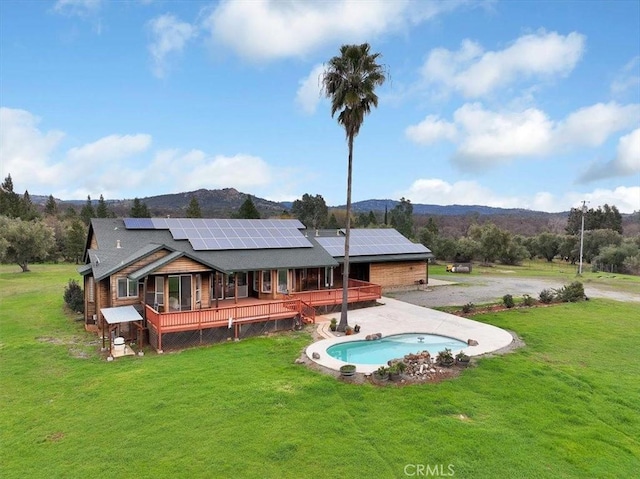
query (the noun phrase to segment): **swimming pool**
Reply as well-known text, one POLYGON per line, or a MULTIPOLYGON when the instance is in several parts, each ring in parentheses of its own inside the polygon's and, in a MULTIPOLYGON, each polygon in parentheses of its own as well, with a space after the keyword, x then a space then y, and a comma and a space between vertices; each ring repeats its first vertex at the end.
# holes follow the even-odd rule
POLYGON ((344 342, 328 347, 326 352, 332 357, 341 361, 354 364, 385 365, 389 359, 400 358, 409 353, 416 353, 426 350, 434 357, 445 348, 451 349, 454 353, 468 346, 466 342, 448 337, 430 334, 412 333, 406 333, 387 336, 379 340, 369 341, 361 340, 344 342))

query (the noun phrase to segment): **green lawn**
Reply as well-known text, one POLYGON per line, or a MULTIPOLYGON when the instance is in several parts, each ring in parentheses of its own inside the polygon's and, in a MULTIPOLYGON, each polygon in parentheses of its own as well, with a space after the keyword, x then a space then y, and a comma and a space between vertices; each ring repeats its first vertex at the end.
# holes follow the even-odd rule
POLYGON ((420 386, 378 388, 344 383, 293 363, 311 337, 305 332, 251 339, 169 354, 122 358, 110 363, 98 358, 97 338, 84 332, 81 322, 63 312, 62 292, 69 278, 76 278, 73 265, 34 266, 32 273, 20 274, 17 267, 0 266, 0 463, 3 478, 148 477, 376 478, 425 477, 428 470, 464 478, 539 478, 634 477, 640 469, 640 378, 638 305, 599 300, 478 316, 474 318, 518 332, 528 346, 510 354, 482 360, 455 380, 420 386))

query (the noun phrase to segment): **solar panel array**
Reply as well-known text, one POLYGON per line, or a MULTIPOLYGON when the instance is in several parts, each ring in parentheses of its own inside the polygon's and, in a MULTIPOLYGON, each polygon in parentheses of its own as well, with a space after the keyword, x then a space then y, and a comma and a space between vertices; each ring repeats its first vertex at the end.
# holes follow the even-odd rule
MULTIPOLYGON (((394 229, 356 229, 350 231, 350 256, 363 256, 397 254, 429 253, 429 250, 421 244, 413 243, 394 229)), ((342 236, 322 237, 315 238, 321 246, 331 255, 335 257, 344 256, 344 246, 345 238, 342 236)))
POLYGON ((201 219, 179 218, 125 218, 124 222, 127 229, 144 229, 169 230, 175 240, 188 240, 194 250, 227 250, 250 249, 300 248, 313 247, 300 230, 306 228, 300 221, 293 219, 277 219, 265 220, 243 219, 201 219))

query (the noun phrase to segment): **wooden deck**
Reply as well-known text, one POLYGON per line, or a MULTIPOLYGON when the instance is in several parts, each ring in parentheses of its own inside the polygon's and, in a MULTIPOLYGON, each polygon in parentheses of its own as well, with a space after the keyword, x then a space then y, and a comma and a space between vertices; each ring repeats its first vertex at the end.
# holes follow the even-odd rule
MULTIPOLYGON (((315 307, 342 304, 343 289, 328 289, 322 290, 291 293, 285 300, 263 301, 253 298, 243 298, 236 301, 230 300, 220 301, 217 308, 210 308, 197 310, 170 312, 159 312, 150 306, 145 304, 145 315, 147 322, 151 324, 159 334, 222 327, 229 327, 229 323, 236 326, 241 324, 299 317, 306 322, 315 322, 315 307)), ((348 303, 375 301, 381 297, 381 286, 355 280, 349 280, 348 303)))

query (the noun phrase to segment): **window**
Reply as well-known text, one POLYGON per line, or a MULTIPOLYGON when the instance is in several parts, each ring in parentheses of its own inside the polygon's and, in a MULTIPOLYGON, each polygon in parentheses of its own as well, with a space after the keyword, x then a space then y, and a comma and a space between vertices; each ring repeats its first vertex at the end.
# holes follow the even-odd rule
POLYGON ((278 270, 278 290, 276 290, 280 293, 287 293, 288 291, 288 270, 278 270))
POLYGON ((201 274, 197 274, 196 276, 196 280, 195 299, 196 303, 200 303, 201 301, 202 280, 201 274))
POLYGON ((164 306, 164 277, 159 276, 155 278, 155 289, 154 304, 156 311, 160 307, 164 306))
POLYGON ((269 270, 264 270, 266 271, 262 271, 262 292, 266 293, 270 293, 272 291, 271 286, 271 271, 269 270))
POLYGON ((138 282, 127 278, 118 278, 117 282, 118 292, 118 298, 127 298, 138 297, 138 282))
POLYGON ((332 288, 333 286, 333 268, 329 267, 325 267, 325 275, 326 287, 328 288, 332 288))
POLYGON ((88 302, 94 303, 95 299, 95 294, 94 290, 95 286, 94 278, 92 276, 88 277, 87 288, 87 294, 88 302))
POLYGON ((191 285, 191 275, 177 275, 173 276, 169 276, 169 305, 170 311, 180 311, 191 310, 191 300, 192 296, 191 285))

